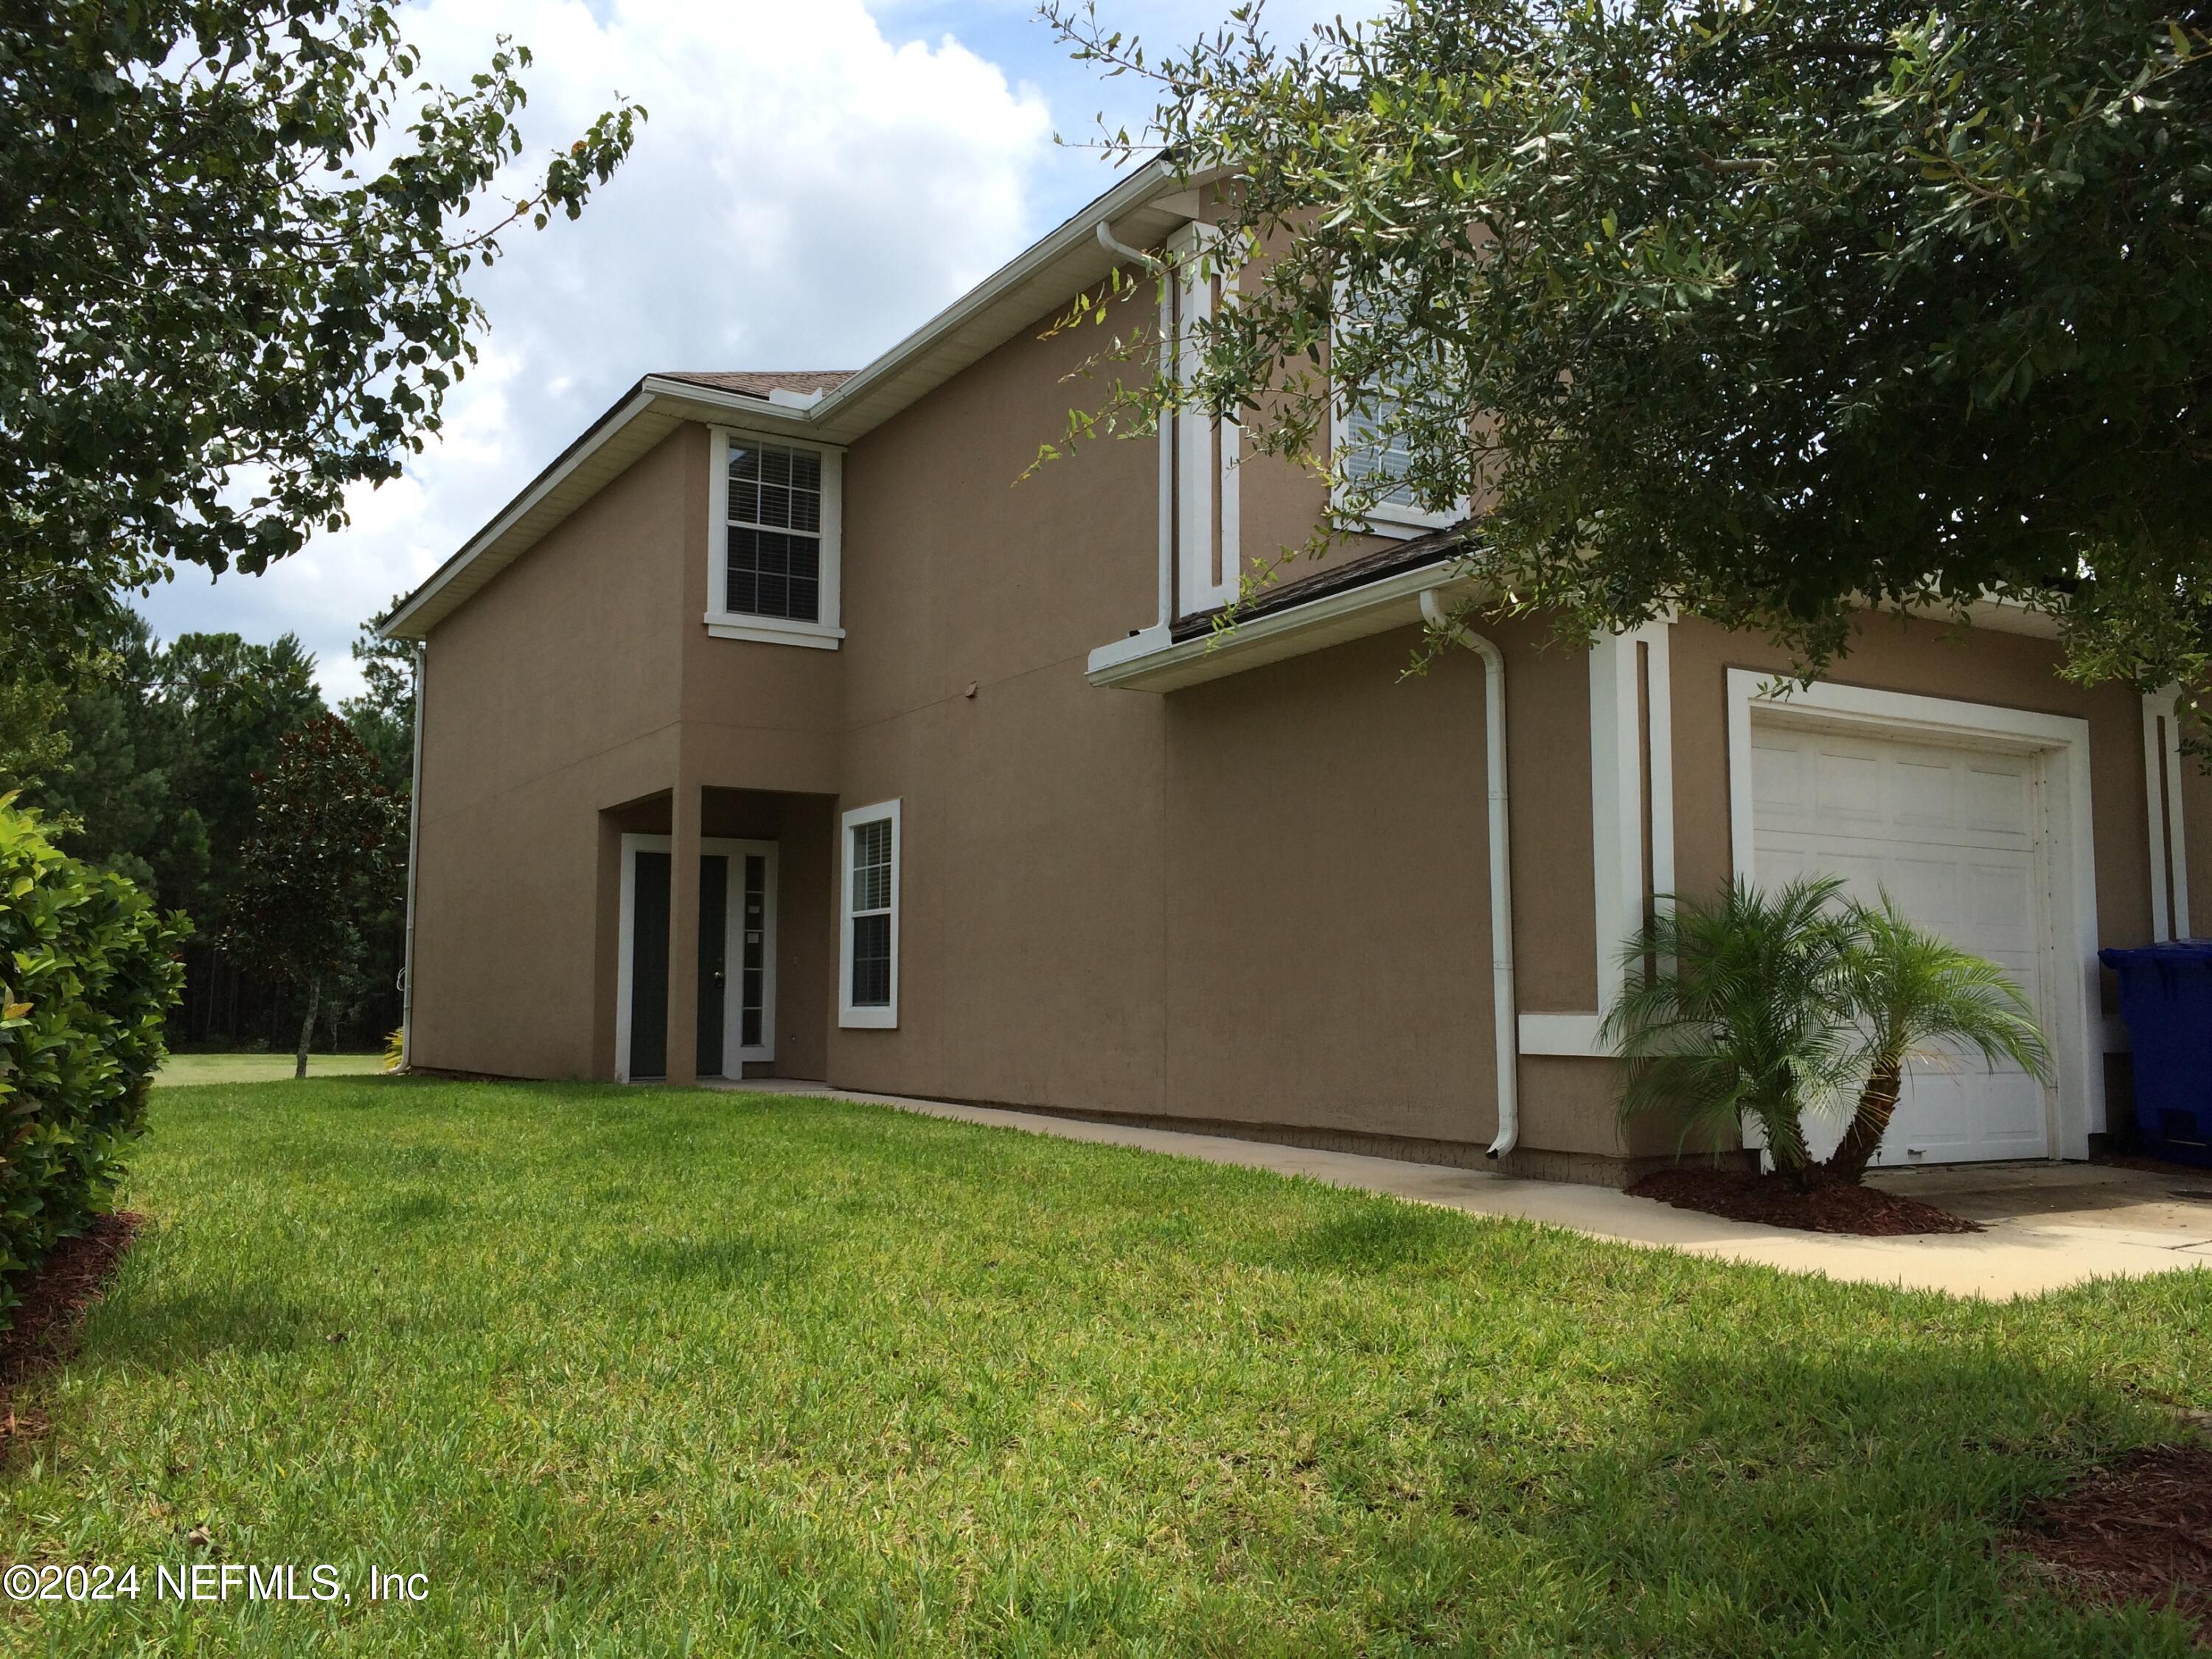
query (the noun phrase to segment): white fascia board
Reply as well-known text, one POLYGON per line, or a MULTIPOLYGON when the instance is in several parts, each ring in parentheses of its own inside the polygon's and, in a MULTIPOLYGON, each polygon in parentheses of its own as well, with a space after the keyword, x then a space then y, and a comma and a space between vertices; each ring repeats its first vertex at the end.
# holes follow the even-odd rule
POLYGON ((816 405, 777 404, 757 397, 649 374, 641 383, 641 389, 654 398, 674 407, 672 412, 709 424, 726 426, 757 425, 766 434, 807 434, 810 441, 818 441, 807 434, 816 405))
POLYGON ((823 425, 835 426, 842 412, 858 404, 937 345, 1069 253, 1096 249, 1096 228, 1147 203, 1181 176, 1172 163, 1156 159, 1141 166, 1124 179, 832 390, 806 413, 823 425))
POLYGON ((1420 621, 1420 593, 1462 585, 1466 580, 1448 560, 1283 610, 1177 642, 1170 639, 1168 629, 1155 626, 1093 650, 1086 664, 1086 679, 1097 687, 1158 692, 1176 690, 1420 621))
MULTIPOLYGON (((1963 620, 1970 626, 1984 631, 2002 632, 2054 640, 2060 633, 2058 619, 2049 612, 2026 605, 2018 600, 1991 591, 1964 607, 1963 620)), ((1962 619, 1960 611, 1948 602, 1929 599, 1893 605, 1875 603, 1859 594, 1853 602, 1862 610, 1875 613, 1886 612, 1943 624, 1955 624, 1962 619)))
POLYGON ((643 386, 588 431, 486 527, 433 573, 378 629, 380 639, 419 638, 422 635, 407 631, 406 624, 457 576, 514 527, 516 524, 580 466, 652 406, 655 398, 643 386))
POLYGON ((2061 633, 2058 619, 2047 611, 2033 609, 2011 599, 1990 595, 1973 603, 1968 612, 1972 626, 1987 631, 2005 632, 2045 639, 2057 639, 2061 633))

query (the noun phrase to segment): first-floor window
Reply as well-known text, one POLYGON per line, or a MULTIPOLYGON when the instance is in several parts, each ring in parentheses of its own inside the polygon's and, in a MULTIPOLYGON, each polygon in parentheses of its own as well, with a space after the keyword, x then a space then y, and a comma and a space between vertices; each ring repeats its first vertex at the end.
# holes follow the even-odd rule
POLYGON ((842 884, 840 1024, 846 1026, 889 1028, 897 1024, 899 867, 899 802, 894 801, 848 811, 843 817, 844 848, 842 884))

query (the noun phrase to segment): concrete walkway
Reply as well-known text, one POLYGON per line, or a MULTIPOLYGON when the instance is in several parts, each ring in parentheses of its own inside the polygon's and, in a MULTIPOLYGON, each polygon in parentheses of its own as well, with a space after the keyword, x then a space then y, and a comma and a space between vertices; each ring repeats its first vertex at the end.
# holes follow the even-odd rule
POLYGON ((2202 1179, 2094 1165, 2038 1164, 1901 1171, 1876 1177, 1884 1184, 1984 1222, 1984 1233, 1897 1238, 1850 1238, 1727 1220, 1638 1199, 1607 1188, 1519 1179, 1462 1169, 991 1108, 850 1091, 780 1079, 714 1086, 866 1103, 949 1119, 1274 1171, 1475 1213, 1531 1220, 1608 1240, 1863 1282, 2001 1299, 2056 1290, 2093 1279, 2212 1267, 2212 1171, 2202 1179))

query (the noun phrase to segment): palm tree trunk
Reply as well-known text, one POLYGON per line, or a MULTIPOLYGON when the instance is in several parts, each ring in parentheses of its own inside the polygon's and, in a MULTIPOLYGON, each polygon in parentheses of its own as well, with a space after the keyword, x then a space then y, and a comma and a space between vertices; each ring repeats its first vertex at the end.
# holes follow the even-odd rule
POLYGON ((1826 1178, 1852 1184, 1859 1182, 1888 1128, 1901 1092, 1901 1069, 1897 1064, 1887 1063, 1875 1066, 1859 1099, 1852 1121, 1833 1153, 1821 1167, 1826 1178))
POLYGON ((1791 1102, 1784 1102, 1782 1109, 1761 1115, 1765 1132, 1768 1154, 1778 1174, 1789 1178, 1802 1188, 1810 1188, 1813 1170, 1801 1122, 1791 1102))
POLYGON ((295 1060, 295 1079, 303 1079, 307 1076, 308 1053, 319 1001, 319 975, 311 977, 307 985, 307 999, 306 1014, 301 1025, 295 1060))

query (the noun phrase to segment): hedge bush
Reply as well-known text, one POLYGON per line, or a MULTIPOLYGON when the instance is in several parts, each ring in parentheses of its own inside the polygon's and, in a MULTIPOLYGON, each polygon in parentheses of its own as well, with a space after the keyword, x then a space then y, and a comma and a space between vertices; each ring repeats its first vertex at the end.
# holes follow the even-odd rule
MULTIPOLYGON (((0 1271, 11 1279, 108 1206, 123 1170, 121 1154, 143 1130, 148 1091, 164 1054, 163 1021, 183 981, 177 950, 190 924, 180 915, 164 919, 132 883, 59 853, 43 834, 36 815, 0 794, 0 1271)), ((0 1281, 0 1328, 16 1298, 11 1285, 0 1281)))

